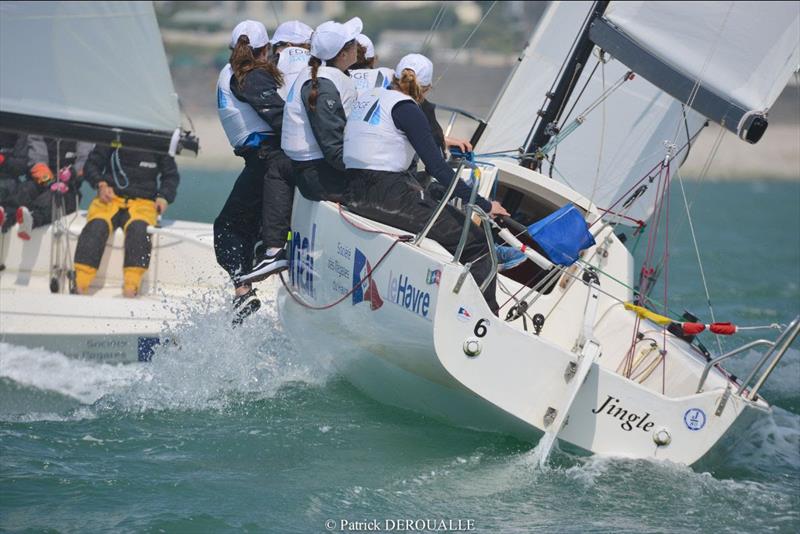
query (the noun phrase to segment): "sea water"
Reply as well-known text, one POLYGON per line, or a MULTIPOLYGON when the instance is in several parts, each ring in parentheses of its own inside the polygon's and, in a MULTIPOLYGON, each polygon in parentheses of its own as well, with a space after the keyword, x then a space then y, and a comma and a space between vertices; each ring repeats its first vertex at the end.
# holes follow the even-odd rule
MULTIPOLYGON (((715 465, 696 469, 671 463, 575 456, 556 449, 549 467, 538 469, 533 444, 500 435, 463 429, 372 401, 339 377, 330 362, 296 350, 277 319, 273 290, 266 288, 265 314, 233 332, 227 310, 187 310, 185 324, 176 330, 181 346, 160 347, 151 363, 114 366, 69 359, 58 353, 0 344, 0 529, 9 531, 114 532, 349 532, 391 528, 395 531, 459 529, 476 532, 797 532, 800 528, 800 350, 792 348, 762 393, 776 408, 746 433, 739 447, 715 465)), ((800 312, 800 183, 756 182, 685 184, 715 319, 745 325, 785 323, 800 312)), ((691 310, 709 323, 709 311, 679 187, 673 184, 668 307, 691 310)), ((187 172, 172 217, 211 221, 230 186, 230 177, 187 172)), ((723 341, 725 349, 766 334, 770 332, 750 332, 723 341)), ((754 351, 729 366, 742 374, 758 359, 754 351)), ((716 342, 706 334, 705 344, 716 349, 716 342)))

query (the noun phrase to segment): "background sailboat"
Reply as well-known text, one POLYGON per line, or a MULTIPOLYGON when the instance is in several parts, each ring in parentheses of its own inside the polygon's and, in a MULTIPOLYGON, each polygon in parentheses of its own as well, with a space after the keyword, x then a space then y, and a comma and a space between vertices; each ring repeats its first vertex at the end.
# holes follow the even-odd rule
MULTIPOLYGON (((179 100, 173 86, 152 2, 1 2, 0 7, 0 129, 21 133, 91 142, 129 149, 174 154, 186 151, 198 152, 198 142, 192 132, 183 128, 179 100)), ((142 297, 128 301, 119 295, 122 273, 122 232, 111 236, 90 296, 70 295, 73 248, 85 222, 85 213, 81 212, 54 219, 53 224, 34 230, 31 241, 20 241, 11 231, 0 240, 0 296, 0 340, 53 349, 68 355, 112 361, 128 361, 149 358, 164 326, 175 322, 180 309, 198 287, 217 287, 226 283, 213 258, 211 225, 163 220, 158 229, 149 229, 155 236, 151 265, 142 285, 142 297)))

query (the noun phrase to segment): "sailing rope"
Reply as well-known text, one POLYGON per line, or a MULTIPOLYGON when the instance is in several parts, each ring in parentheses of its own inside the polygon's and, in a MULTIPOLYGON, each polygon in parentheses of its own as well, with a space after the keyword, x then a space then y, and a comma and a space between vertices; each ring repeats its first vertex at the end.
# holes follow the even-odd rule
POLYGON ((422 45, 420 51, 425 54, 428 47, 429 47, 433 37, 433 35, 438 29, 444 19, 445 14, 449 7, 448 3, 444 1, 441 1, 439 11, 438 11, 422 45))
POLYGON ((449 69, 451 65, 453 65, 460 53, 465 49, 467 45, 493 9, 497 3, 497 0, 495 0, 485 12, 480 20, 464 42, 447 65, 442 73, 435 81, 432 85, 436 86, 441 79, 442 79, 449 69))
MULTIPOLYGON (((711 49, 704 59, 704 62, 696 78, 689 96, 685 102, 686 106, 691 107, 699 91, 703 74, 704 74, 719 44, 729 17, 733 9, 735 2, 731 1, 727 12, 720 25, 711 49)), ((680 129, 680 124, 677 124, 672 143, 675 143, 678 137, 680 129)))
POLYGON ((365 275, 346 293, 336 300, 328 304, 317 306, 308 303, 298 296, 285 279, 283 271, 279 274, 282 283, 287 292, 295 302, 305 308, 319 311, 332 308, 345 300, 349 297, 366 282, 372 283, 372 275, 379 267, 388 256, 398 243, 412 241, 415 236, 407 234, 397 234, 379 230, 372 229, 359 224, 353 219, 346 217, 341 205, 339 203, 338 210, 340 215, 347 223, 363 232, 386 235, 394 238, 393 242, 376 263, 374 267, 367 267, 365 275))
MULTIPOLYGON (((590 202, 594 203, 597 187, 599 180, 602 162, 602 157, 605 143, 606 125, 606 109, 605 100, 603 100, 601 111, 601 119, 600 140, 598 154, 596 173, 595 179, 592 188, 592 193, 590 197, 590 202)), ((605 71, 605 63, 602 63, 601 71, 601 81, 604 93, 606 88, 605 71)), ((602 62, 602 56, 599 60, 602 62)), ((603 53, 601 50, 601 56, 603 53)))

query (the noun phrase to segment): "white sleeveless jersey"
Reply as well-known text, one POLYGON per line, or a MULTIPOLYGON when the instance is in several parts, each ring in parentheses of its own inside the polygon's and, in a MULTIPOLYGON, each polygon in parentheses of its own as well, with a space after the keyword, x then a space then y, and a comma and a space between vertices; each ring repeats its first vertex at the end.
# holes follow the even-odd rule
POLYGON ((250 104, 239 100, 231 93, 230 84, 232 73, 230 63, 221 70, 218 80, 217 89, 217 100, 219 119, 232 147, 236 148, 242 145, 251 133, 265 133, 272 132, 272 128, 256 112, 250 104))
POLYGON ((280 52, 277 66, 284 78, 284 84, 279 88, 278 93, 285 101, 289 91, 298 74, 306 67, 311 56, 308 50, 298 47, 287 47, 280 52))
MULTIPOLYGON (((301 97, 301 88, 310 78, 311 67, 307 67, 298 74, 287 95, 283 117, 281 147, 289 158, 295 161, 306 161, 323 159, 324 155, 319 146, 311 128, 307 113, 301 97)), ((317 77, 331 80, 338 91, 344 110, 345 116, 349 116, 355 97, 355 90, 352 80, 340 70, 332 67, 322 66, 318 69, 317 77)), ((326 105, 322 101, 318 100, 317 105, 326 105)))
POLYGON ((399 172, 407 170, 411 164, 415 155, 415 151, 404 133, 395 126, 392 116, 392 110, 397 103, 407 100, 413 101, 410 97, 398 91, 378 88, 361 95, 353 105, 353 109, 346 123, 343 152, 343 158, 346 169, 366 169, 399 172))
POLYGON ((372 69, 359 69, 350 71, 350 77, 353 79, 357 93, 359 96, 376 88, 388 88, 391 83, 395 73, 392 69, 383 67, 372 69))

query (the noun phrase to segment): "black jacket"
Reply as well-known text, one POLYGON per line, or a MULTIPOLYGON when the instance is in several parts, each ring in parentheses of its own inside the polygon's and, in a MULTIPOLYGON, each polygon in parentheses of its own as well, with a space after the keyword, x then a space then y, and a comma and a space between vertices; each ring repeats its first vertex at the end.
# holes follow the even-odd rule
POLYGON ((431 127, 432 134, 435 142, 441 149, 444 154, 446 150, 444 137, 444 133, 436 117, 435 108, 436 110, 435 104, 426 99, 425 99, 420 103, 420 107, 425 115, 431 127))
POLYGON ((27 140, 26 136, 12 133, 0 132, 0 154, 2 154, 2 163, 0 163, 0 178, 10 178, 15 179, 24 174, 27 169, 27 140))
POLYGON ((167 155, 123 149, 118 149, 119 169, 113 158, 116 149, 98 145, 89 155, 84 168, 84 178, 96 189, 99 181, 104 181, 114 189, 115 194, 124 197, 154 199, 161 196, 170 203, 174 203, 180 178, 174 158, 167 155))
POLYGON ((261 118, 269 124, 276 136, 280 139, 282 124, 283 112, 285 103, 278 93, 279 85, 273 76, 264 69, 254 69, 246 74, 241 85, 237 81, 235 76, 231 76, 230 85, 231 91, 236 98, 251 105, 261 118))
POLYGON ((344 131, 347 119, 338 89, 332 81, 325 78, 318 78, 318 95, 315 107, 315 111, 311 111, 309 104, 309 96, 311 92, 311 80, 305 82, 301 89, 301 97, 308 116, 311 129, 327 163, 338 170, 344 171, 343 152, 344 131))

